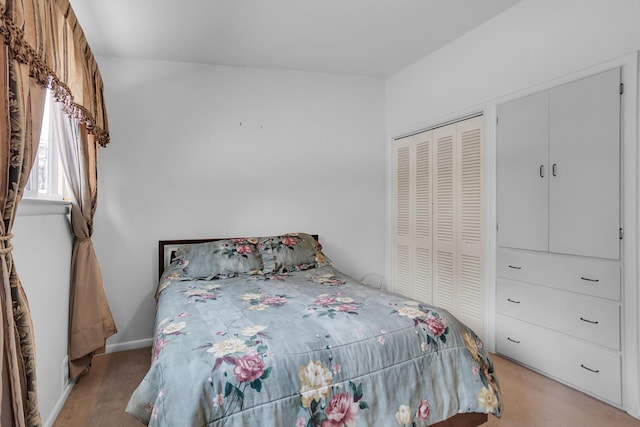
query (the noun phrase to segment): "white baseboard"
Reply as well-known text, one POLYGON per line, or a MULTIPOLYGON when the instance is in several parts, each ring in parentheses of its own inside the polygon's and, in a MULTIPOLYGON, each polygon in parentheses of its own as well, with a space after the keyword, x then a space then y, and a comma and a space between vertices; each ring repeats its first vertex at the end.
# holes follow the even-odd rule
POLYGON ((77 380, 73 380, 68 382, 64 388, 63 392, 49 416, 45 423, 44 423, 43 427, 52 427, 58 416, 65 403, 75 384, 77 380))
POLYGON ((106 345, 105 349, 105 353, 111 353, 130 350, 138 349, 146 347, 149 347, 153 345, 153 338, 145 339, 120 343, 110 344, 106 345))

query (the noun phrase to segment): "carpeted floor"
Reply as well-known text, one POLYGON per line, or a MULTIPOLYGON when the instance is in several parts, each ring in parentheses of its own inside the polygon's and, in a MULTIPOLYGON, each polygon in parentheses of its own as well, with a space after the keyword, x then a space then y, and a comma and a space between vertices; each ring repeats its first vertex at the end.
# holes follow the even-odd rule
POLYGON ((124 411, 130 396, 144 376, 150 365, 151 357, 151 348, 144 348, 135 350, 112 353, 95 357, 89 373, 78 380, 52 427, 142 427, 141 423, 124 411))
MULTIPOLYGON (((640 421, 617 409, 502 358, 494 355, 493 358, 504 398, 505 408, 501 420, 491 416, 485 427, 640 427, 640 421)), ((129 397, 144 375, 150 364, 150 348, 135 350, 104 355, 95 358, 90 373, 78 381, 59 415, 53 427, 139 427, 143 425, 124 412, 129 397)))
POLYGON ((512 362, 496 355, 492 356, 504 399, 504 413, 500 419, 490 416, 488 421, 482 427, 640 427, 640 420, 634 418, 618 409, 512 362))

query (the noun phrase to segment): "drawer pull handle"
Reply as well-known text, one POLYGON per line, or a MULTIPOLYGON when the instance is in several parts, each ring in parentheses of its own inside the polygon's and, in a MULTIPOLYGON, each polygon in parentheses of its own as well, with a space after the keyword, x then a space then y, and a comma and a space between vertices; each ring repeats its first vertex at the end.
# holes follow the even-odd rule
POLYGON ((599 324, 599 322, 598 321, 594 321, 586 319, 582 317, 580 317, 580 320, 588 323, 595 324, 599 324))
POLYGON ((519 304, 522 302, 514 300, 513 300, 509 298, 507 298, 507 302, 508 301, 515 304, 519 304))
POLYGON ((583 364, 579 365, 584 369, 594 373, 598 373, 600 372, 599 370, 595 370, 588 367, 583 364))
POLYGON ((592 282, 599 282, 599 279, 594 279, 583 277, 581 277, 581 280, 592 282))
POLYGON ((523 267, 520 266, 508 265, 509 268, 519 270, 523 267))
POLYGON ((510 338, 511 337, 507 337, 508 340, 514 343, 519 344, 520 342, 519 340, 515 340, 510 338))

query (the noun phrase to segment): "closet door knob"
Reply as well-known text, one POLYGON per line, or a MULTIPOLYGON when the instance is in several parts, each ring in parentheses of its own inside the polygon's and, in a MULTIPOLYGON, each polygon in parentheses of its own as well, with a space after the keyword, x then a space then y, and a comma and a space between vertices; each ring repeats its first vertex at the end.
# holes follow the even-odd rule
POLYGON ((544 165, 540 165, 539 169, 539 173, 541 178, 544 178, 544 165))
POLYGON ((552 166, 552 174, 554 177, 557 176, 557 164, 554 163, 552 166))

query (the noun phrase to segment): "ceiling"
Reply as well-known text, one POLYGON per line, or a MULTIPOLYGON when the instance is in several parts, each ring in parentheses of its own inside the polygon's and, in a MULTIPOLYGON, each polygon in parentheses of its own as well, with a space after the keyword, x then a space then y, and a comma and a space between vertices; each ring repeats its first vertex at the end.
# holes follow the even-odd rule
POLYGON ((352 74, 387 77, 424 57, 502 12, 521 0, 181 0, 70 0, 95 56, 132 58, 346 74, 352 74))

